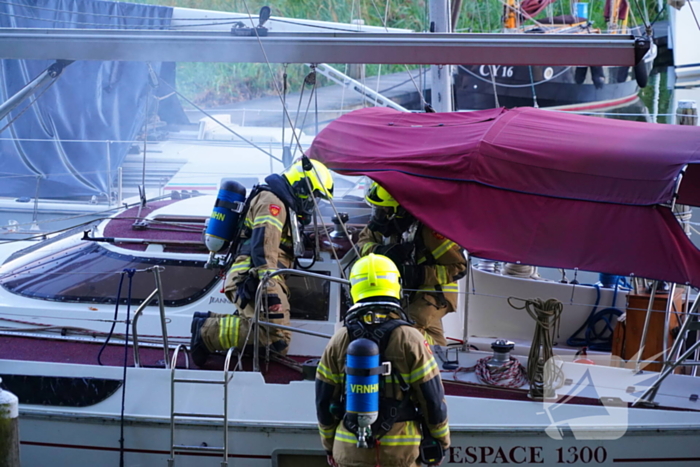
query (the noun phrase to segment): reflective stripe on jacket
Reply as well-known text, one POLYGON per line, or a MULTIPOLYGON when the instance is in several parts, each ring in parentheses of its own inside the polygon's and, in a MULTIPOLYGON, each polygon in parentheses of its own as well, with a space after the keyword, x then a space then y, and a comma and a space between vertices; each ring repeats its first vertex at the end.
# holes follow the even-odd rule
POLYGON ((230 300, 234 300, 232 294, 243 275, 247 275, 249 270, 254 269, 260 279, 267 272, 271 272, 281 268, 288 268, 292 266, 294 259, 291 252, 291 232, 287 221, 288 215, 287 210, 280 198, 270 191, 266 190, 257 194, 251 201, 244 223, 244 228, 241 234, 241 245, 238 256, 229 270, 226 278, 225 291, 230 300))

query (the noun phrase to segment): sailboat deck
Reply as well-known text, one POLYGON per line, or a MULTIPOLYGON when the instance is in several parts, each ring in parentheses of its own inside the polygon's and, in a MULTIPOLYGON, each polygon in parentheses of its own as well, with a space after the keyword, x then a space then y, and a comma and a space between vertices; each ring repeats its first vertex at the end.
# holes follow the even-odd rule
MULTIPOLYGON (((93 365, 99 365, 98 356, 101 347, 99 343, 71 341, 32 337, 5 335, 0 338, 0 359, 93 365)), ((453 370, 442 370, 446 395, 452 396, 517 401, 531 401, 528 395, 527 385, 517 389, 492 387, 465 379, 465 373, 461 373, 457 379, 453 370)), ((268 365, 262 364, 264 380, 269 384, 286 384, 304 379, 302 373, 296 368, 278 361, 270 361, 268 365)), ((139 347, 141 367, 164 368, 162 348, 139 347)), ((124 362, 124 345, 107 345, 100 358, 103 365, 122 367, 124 362)), ((566 398, 565 403, 573 405, 604 406, 600 399, 588 397, 573 396, 566 398)), ((212 355, 203 370, 223 370, 224 355, 212 355)), ((291 356, 287 358, 299 365, 315 357, 305 356, 291 356)), ((252 371, 252 358, 243 357, 243 371, 252 371)), ((133 349, 130 345, 127 352, 127 366, 134 367, 133 349)), ((182 352, 178 359, 178 368, 185 368, 185 356, 182 352)), ((658 409, 671 410, 690 410, 677 408, 659 406, 658 409)))

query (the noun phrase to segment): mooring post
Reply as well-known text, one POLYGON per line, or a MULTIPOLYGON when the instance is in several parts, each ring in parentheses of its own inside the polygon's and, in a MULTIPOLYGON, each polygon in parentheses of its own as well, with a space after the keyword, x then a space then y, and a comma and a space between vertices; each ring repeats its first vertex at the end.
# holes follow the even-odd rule
POLYGON ((20 467, 19 446, 18 403, 18 398, 10 392, 0 388, 0 467, 20 467))

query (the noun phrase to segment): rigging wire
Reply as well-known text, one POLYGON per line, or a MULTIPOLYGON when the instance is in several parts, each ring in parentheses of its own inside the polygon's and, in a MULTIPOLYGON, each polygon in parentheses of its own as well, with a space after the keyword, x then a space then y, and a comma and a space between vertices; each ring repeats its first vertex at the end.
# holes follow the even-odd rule
POLYGON ((159 83, 164 84, 171 89, 174 93, 208 117, 213 121, 243 141, 277 161, 282 163, 283 161, 277 157, 236 132, 226 125, 217 119, 211 114, 199 106, 179 92, 162 78, 158 77, 159 83))
MULTIPOLYGON (((381 77, 382 64, 378 64, 378 68, 375 93, 379 94, 379 90, 381 77)), ((390 0, 386 0, 384 17, 383 18, 380 16, 382 23, 386 27, 390 2, 390 0)), ((377 14, 377 15, 381 15, 380 14, 378 7, 375 1, 376 0, 372 0, 372 4, 377 14)), ((379 98, 378 94, 375 98, 374 105, 377 106, 379 98)), ((365 80, 365 73, 362 74, 362 79, 365 80)), ((363 86, 365 83, 363 82, 363 86)))
MULTIPOLYGON (((0 12, 0 15, 6 16, 61 24, 91 26, 98 26, 98 29, 121 29, 156 30, 175 30, 189 28, 196 28, 204 26, 234 25, 240 23, 240 19, 247 19, 247 16, 238 16, 222 18, 177 18, 177 21, 213 21, 208 23, 175 25, 129 25, 125 27, 113 27, 116 25, 107 25, 103 23, 96 23, 80 21, 71 21, 22 15, 14 13, 0 12)), ((352 29, 338 27, 313 24, 309 24, 302 21, 294 21, 290 19, 272 18, 268 21, 309 27, 308 28, 341 32, 357 32, 352 29)), ((150 17, 91 13, 87 16, 104 17, 119 19, 166 20, 166 18, 156 18, 150 17)), ((27 8, 31 8, 72 15, 78 14, 74 11, 47 8, 31 5, 25 5, 8 2, 0 1, 0 4, 14 5, 27 8)), ((80 16, 85 16, 82 12, 80 16)))
MULTIPOLYGON (((638 11, 638 13, 647 31, 651 30, 651 26, 648 21, 648 15, 645 15, 641 7, 640 8, 639 0, 633 0, 634 3, 638 11)), ((631 13, 632 9, 630 9, 631 13)))
MULTIPOLYGON (((308 116, 311 103, 314 98, 317 97, 316 87, 317 81, 315 68, 314 71, 308 75, 305 79, 302 85, 306 84, 306 78, 311 77, 312 83, 312 88, 302 120, 301 126, 302 130, 305 126, 306 122, 307 115, 308 116)), ((296 155, 297 145, 292 153, 292 159, 296 155)), ((301 99, 299 104, 301 107, 301 99)))
POLYGON ((534 108, 539 108, 534 81, 532 70, 532 66, 529 65, 528 67, 530 79, 532 87, 533 105, 534 108))
POLYGON ((691 1, 689 1, 687 2, 696 24, 698 28, 699 31, 700 29, 700 22, 699 22, 693 7, 692 3, 694 3, 691 1))
POLYGON ((37 102, 39 98, 45 94, 57 81, 60 75, 58 75, 37 95, 32 97, 32 99, 29 104, 24 107, 21 111, 4 126, 0 130, 0 134, 9 127, 29 109, 37 102))
MULTIPOLYGON (((409 76, 420 98, 422 104, 421 107, 425 107, 428 104, 425 98, 424 94, 421 89, 416 82, 411 73, 407 65, 403 65, 409 76)), ((387 33, 388 32, 388 28, 386 24, 386 20, 380 16, 381 21, 382 19, 382 25, 387 33)), ((373 5, 379 15, 379 11, 374 0, 371 1, 373 5)))

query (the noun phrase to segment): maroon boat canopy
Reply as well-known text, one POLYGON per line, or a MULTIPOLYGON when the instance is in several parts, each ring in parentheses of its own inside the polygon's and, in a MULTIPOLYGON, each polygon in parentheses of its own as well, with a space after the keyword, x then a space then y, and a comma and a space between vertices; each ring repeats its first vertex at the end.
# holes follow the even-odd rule
POLYGON ((384 186, 402 205, 428 226, 465 247, 473 256, 510 262, 650 278, 700 286, 700 253, 686 236, 668 206, 677 191, 678 203, 700 206, 700 127, 652 124, 581 116, 530 108, 496 109, 463 113, 404 113, 385 108, 370 108, 354 111, 332 122, 317 136, 308 154, 345 175, 366 175, 384 186), (687 165, 681 188, 678 192, 679 177, 687 165))

